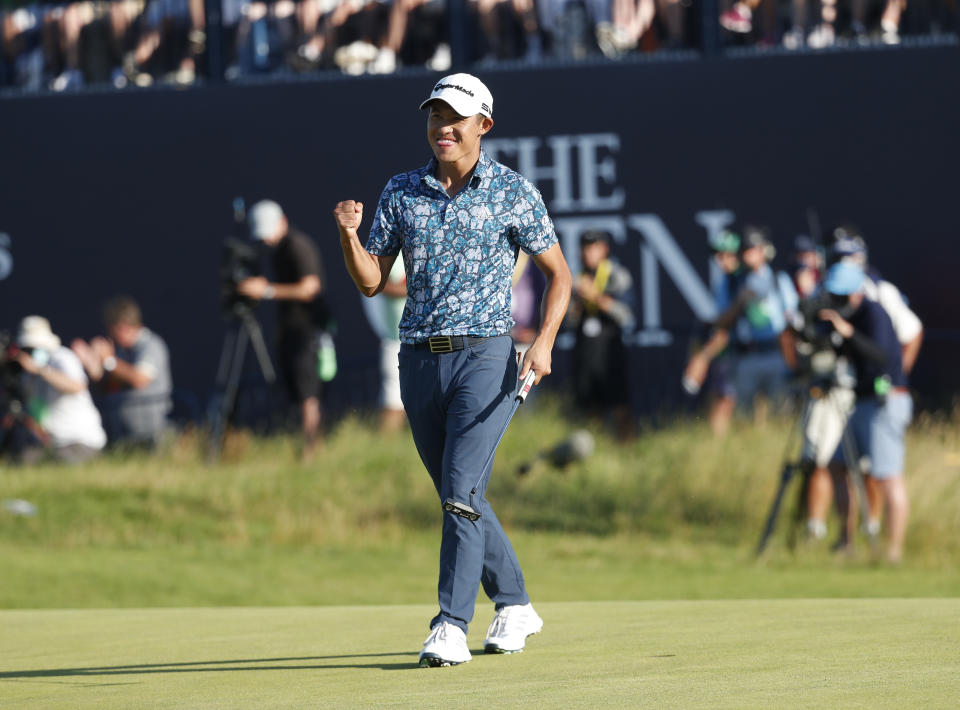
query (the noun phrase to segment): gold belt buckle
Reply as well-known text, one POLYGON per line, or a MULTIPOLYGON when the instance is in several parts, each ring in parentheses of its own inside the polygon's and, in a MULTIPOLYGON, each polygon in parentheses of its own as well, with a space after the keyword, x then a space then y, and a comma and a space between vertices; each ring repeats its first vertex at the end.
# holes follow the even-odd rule
POLYGON ((436 336, 428 338, 429 349, 431 353, 449 353, 453 351, 451 336, 436 336))

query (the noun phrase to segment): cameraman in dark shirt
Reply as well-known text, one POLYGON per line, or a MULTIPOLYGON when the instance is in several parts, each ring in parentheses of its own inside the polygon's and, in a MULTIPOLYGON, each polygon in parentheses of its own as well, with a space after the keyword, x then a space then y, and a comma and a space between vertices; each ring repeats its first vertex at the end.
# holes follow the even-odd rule
MULTIPOLYGON (((871 518, 867 525, 878 525, 881 504, 885 502, 887 511, 888 560, 897 564, 902 557, 909 507, 908 497, 904 479, 905 431, 912 417, 912 403, 901 361, 901 347, 889 317, 881 304, 866 299, 864 291, 865 275, 862 268, 849 262, 839 262, 831 266, 823 286, 835 304, 834 308, 823 309, 818 314, 842 340, 839 350, 852 364, 856 373, 856 405, 849 424, 860 453, 869 457, 870 465, 865 481, 871 518)), ((810 518, 824 521, 832 498, 832 484, 829 474, 819 468, 810 479, 810 518)))
POLYGON ((318 342, 320 321, 322 317, 322 263, 318 249, 308 236, 291 226, 281 207, 274 201, 264 200, 254 204, 247 215, 251 237, 271 247, 274 283, 261 276, 247 278, 238 284, 237 290, 241 295, 258 300, 276 300, 278 309, 277 339, 280 368, 290 395, 300 406, 304 439, 303 457, 307 458, 313 453, 321 433, 320 380, 318 372, 318 342))

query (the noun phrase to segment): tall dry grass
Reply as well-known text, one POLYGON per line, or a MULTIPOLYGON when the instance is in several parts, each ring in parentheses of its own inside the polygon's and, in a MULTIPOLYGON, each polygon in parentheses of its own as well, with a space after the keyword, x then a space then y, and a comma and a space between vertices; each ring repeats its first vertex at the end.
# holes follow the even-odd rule
MULTIPOLYGON (((67 548, 96 546, 159 547, 172 544, 261 545, 303 546, 323 543, 389 539, 436 525, 440 513, 435 493, 407 433, 383 435, 363 419, 353 418, 340 422, 313 464, 299 463, 295 438, 286 437, 257 438, 241 432, 229 435, 221 461, 209 466, 198 434, 184 434, 163 455, 112 455, 79 467, 47 465, 0 471, 0 499, 23 498, 37 505, 40 513, 31 519, 0 514, 0 541, 28 542, 67 548)), ((523 477, 516 474, 519 464, 566 437, 575 428, 562 416, 556 403, 544 398, 516 417, 501 446, 488 494, 503 521, 516 529, 607 535, 641 534, 654 539, 702 540, 747 548, 754 544, 775 487, 791 424, 781 419, 759 428, 740 423, 724 438, 713 437, 704 423, 690 420, 646 433, 629 444, 618 444, 598 426, 591 427, 597 446, 592 456, 561 471, 541 462, 523 477)), ((922 417, 909 432, 907 478, 912 499, 908 552, 935 560, 960 561, 960 431, 955 420, 922 417)))

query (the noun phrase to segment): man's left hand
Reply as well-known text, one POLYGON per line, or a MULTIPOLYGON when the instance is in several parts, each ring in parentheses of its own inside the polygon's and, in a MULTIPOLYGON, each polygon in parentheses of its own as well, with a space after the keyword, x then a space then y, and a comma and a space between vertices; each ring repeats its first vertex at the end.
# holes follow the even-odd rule
POLYGON ((241 295, 257 300, 262 299, 267 290, 269 283, 265 277, 259 276, 255 276, 242 280, 237 286, 237 292, 241 295))
POLYGON ((542 378, 551 373, 551 369, 552 357, 551 348, 540 345, 535 342, 523 355, 519 377, 521 382, 529 371, 533 370, 536 374, 536 378, 533 384, 539 384, 542 378))
POLYGON ((582 274, 575 280, 574 289, 578 297, 585 302, 590 303, 594 303, 598 301, 601 294, 598 291, 595 285, 594 280, 587 276, 582 274))
POLYGON ((16 356, 16 360, 25 372, 29 374, 35 375, 39 373, 41 369, 31 355, 21 350, 16 356))
POLYGON ((93 352, 99 360, 101 362, 106 359, 115 356, 115 345, 109 340, 101 336, 97 336, 91 341, 90 346, 93 352))
POLYGON ((826 309, 819 311, 818 315, 822 320, 830 322, 838 333, 845 338, 849 339, 854 333, 854 327, 847 321, 836 311, 832 309, 826 309))

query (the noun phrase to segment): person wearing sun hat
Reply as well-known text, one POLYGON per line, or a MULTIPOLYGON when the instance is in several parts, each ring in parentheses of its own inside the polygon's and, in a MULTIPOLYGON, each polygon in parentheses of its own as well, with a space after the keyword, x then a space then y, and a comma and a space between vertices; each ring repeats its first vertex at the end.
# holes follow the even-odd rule
MULTIPOLYGON (((909 500, 904 479, 905 449, 905 431, 912 417, 913 406, 902 364, 902 349, 889 316, 880 304, 865 297, 866 273, 861 265, 841 260, 831 266, 822 285, 833 301, 835 307, 821 310, 817 317, 830 324, 841 341, 840 353, 849 359, 856 373, 856 405, 848 425, 854 436, 859 453, 869 459, 865 480, 871 517, 867 524, 879 528, 881 506, 886 503, 887 559, 896 564, 902 559, 909 509, 909 500)), ((811 520, 825 521, 832 496, 832 482, 829 475, 815 473, 810 482, 809 513, 811 520)))
POLYGON ((21 460, 31 461, 48 456, 58 460, 77 463, 92 458, 106 445, 106 437, 99 413, 92 400, 83 366, 75 354, 61 343, 60 338, 54 334, 47 319, 35 314, 22 319, 15 342, 20 350, 15 357, 23 370, 23 396, 28 414, 39 426, 41 436, 21 438, 18 455, 21 460))

